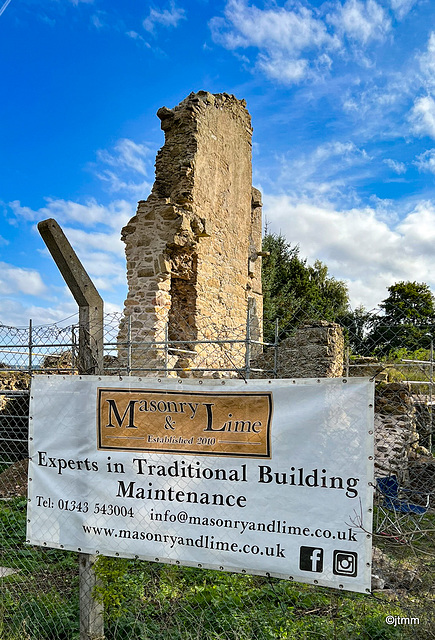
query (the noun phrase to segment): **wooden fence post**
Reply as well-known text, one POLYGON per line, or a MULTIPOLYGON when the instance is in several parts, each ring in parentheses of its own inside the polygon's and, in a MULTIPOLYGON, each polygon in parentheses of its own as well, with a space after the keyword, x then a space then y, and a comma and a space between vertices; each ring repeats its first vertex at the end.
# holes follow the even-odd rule
MULTIPOLYGON (((38 229, 46 245, 79 307, 79 349, 78 366, 80 374, 93 374, 97 375, 103 373, 104 330, 103 323, 103 301, 98 292, 59 225, 54 219, 50 219, 39 222, 38 229)), ((93 567, 96 557, 92 555, 79 553, 80 625, 80 640, 102 640, 104 636, 103 606, 93 598, 93 591, 96 585, 96 578, 93 567)))

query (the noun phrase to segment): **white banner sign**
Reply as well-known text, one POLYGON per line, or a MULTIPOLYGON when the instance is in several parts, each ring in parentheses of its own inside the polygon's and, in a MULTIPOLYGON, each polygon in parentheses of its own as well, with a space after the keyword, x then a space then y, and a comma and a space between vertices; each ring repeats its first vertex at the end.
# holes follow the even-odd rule
POLYGON ((366 379, 232 380, 152 379, 85 376, 37 376, 32 380, 31 397, 28 535, 29 543, 96 554, 115 555, 200 567, 259 574, 361 592, 370 591, 373 463, 373 383, 366 379))

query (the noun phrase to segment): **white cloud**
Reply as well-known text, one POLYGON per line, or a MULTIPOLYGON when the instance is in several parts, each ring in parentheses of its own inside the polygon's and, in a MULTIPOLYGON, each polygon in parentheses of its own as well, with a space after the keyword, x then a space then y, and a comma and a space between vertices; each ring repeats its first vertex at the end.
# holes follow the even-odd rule
POLYGON ((100 12, 96 13, 91 16, 91 21, 94 27, 99 30, 106 27, 106 24, 102 18, 102 13, 100 12))
POLYGON ((432 31, 429 36, 427 47, 425 52, 420 55, 419 59, 419 63, 421 71, 423 75, 424 83, 428 88, 433 88, 435 85, 435 32, 432 31))
MULTIPOLYGON (((29 324, 28 319, 32 319, 33 328, 37 331, 38 327, 44 327, 55 323, 60 327, 70 327, 79 321, 77 304, 72 297, 70 293, 66 289, 66 299, 58 299, 50 306, 44 306, 28 304, 25 301, 7 297, 3 299, 0 311, 0 325, 17 328, 28 328, 29 324)), ((123 312, 120 305, 105 301, 104 306, 104 310, 105 314, 110 314, 123 312)), ((111 336, 105 338, 112 342, 116 340, 116 320, 113 320, 113 332, 111 336)), ((0 360, 6 357, 4 353, 2 354, 0 346, 0 360)))
POLYGON ((303 80, 313 79, 314 80, 325 72, 329 72, 332 66, 332 59, 326 54, 322 54, 312 61, 306 58, 291 58, 285 53, 278 51, 274 51, 267 54, 259 53, 256 66, 270 78, 282 84, 290 85, 297 84, 303 80))
POLYGON ((124 192, 133 198, 141 199, 145 199, 151 190, 152 184, 150 181, 146 180, 142 182, 123 180, 118 173, 108 170, 104 170, 96 173, 96 176, 103 182, 107 184, 108 192, 113 193, 124 192))
POLYGON ((139 34, 135 31, 131 30, 125 33, 130 38, 137 41, 137 42, 141 42, 145 47, 151 48, 151 45, 139 34))
POLYGON ((347 0, 343 4, 336 0, 311 9, 301 0, 293 0, 280 7, 273 3, 266 3, 266 8, 261 9, 247 0, 227 0, 223 17, 213 17, 209 24, 214 41, 230 50, 253 47, 258 50, 257 67, 270 78, 283 84, 291 85, 306 80, 319 80, 331 72, 334 59, 342 63, 352 57, 360 67, 371 68, 376 65, 364 51, 368 43, 384 41, 392 26, 388 13, 376 0, 347 0))
POLYGON ((294 10, 276 6, 262 10, 255 6, 249 6, 245 0, 228 0, 224 13, 224 18, 214 17, 209 24, 214 41, 229 49, 254 47, 259 50, 258 67, 270 77, 284 83, 291 84, 299 82, 302 78, 312 76, 315 69, 330 69, 331 59, 323 49, 338 49, 340 44, 337 38, 329 33, 326 24, 311 11, 298 2, 294 3, 294 10), (303 52, 310 52, 310 56, 301 56, 303 52))
POLYGON ((120 238, 120 229, 117 229, 110 233, 84 231, 84 230, 75 228, 65 227, 64 232, 74 246, 80 246, 83 250, 92 251, 102 251, 124 257, 124 244, 120 238))
POLYGON ((120 228, 111 233, 91 232, 69 227, 64 229, 65 234, 76 252, 80 260, 89 274, 98 290, 111 291, 118 286, 126 286, 125 246, 120 237, 120 228))
POLYGON ((403 131, 403 125, 399 124, 403 118, 403 112, 409 108, 409 102, 415 97, 415 93, 420 87, 414 64, 408 68, 389 70, 370 70, 368 74, 362 73, 360 78, 357 74, 353 83, 348 83, 344 93, 342 105, 345 112, 354 118, 356 123, 366 139, 370 138, 379 139, 379 135, 390 135, 393 139, 408 134, 409 130, 408 125, 403 131))
POLYGON ((296 59, 298 60, 287 59, 280 54, 273 54, 269 56, 259 55, 258 66, 269 77, 281 83, 288 84, 292 84, 297 83, 309 74, 309 64, 307 59, 296 59))
POLYGON ((124 169, 131 169, 136 172, 143 175, 147 175, 147 168, 145 160, 150 154, 150 149, 144 144, 139 144, 129 139, 123 138, 118 141, 114 147, 116 154, 111 153, 106 150, 100 150, 96 153, 99 160, 114 167, 124 169))
POLYGON ((309 153, 298 153, 297 157, 292 157, 290 152, 279 158, 278 183, 295 197, 302 198, 323 202, 327 196, 329 200, 341 200, 344 194, 348 203, 352 201, 354 184, 358 177, 361 170, 366 171, 372 159, 363 148, 359 148, 351 141, 340 141, 336 140, 321 144, 309 153))
MULTIPOLYGON (((118 286, 126 287, 126 272, 124 254, 124 245, 120 238, 120 230, 134 214, 134 209, 131 204, 124 201, 112 202, 106 207, 92 200, 84 205, 69 201, 48 199, 47 206, 35 211, 27 207, 22 207, 18 200, 9 204, 16 216, 32 222, 50 218, 56 219, 61 225, 66 235, 86 270, 93 280, 98 289, 111 291, 118 286), (64 226, 71 223, 76 226, 64 226)), ((31 284, 32 291, 37 291, 37 281, 31 284)))
POLYGON ((390 4, 398 19, 402 19, 412 8, 416 4, 417 0, 390 0, 390 4))
MULTIPOLYGON (((429 201, 425 202, 420 202, 411 213, 406 216, 397 226, 397 230, 409 244, 411 250, 421 261, 426 263, 426 270, 429 271, 429 267, 434 268, 431 264, 434 254, 433 250, 435 242, 435 204, 429 201)), ((430 275, 432 282, 435 280, 435 276, 430 275)))
POLYGON ((90 198, 85 204, 60 199, 46 198, 47 205, 37 210, 24 206, 18 201, 9 202, 9 206, 17 217, 21 217, 29 221, 39 221, 50 218, 55 218, 58 223, 73 222, 79 223, 85 227, 92 227, 98 224, 102 224, 110 228, 119 229, 135 214, 131 204, 124 200, 119 200, 112 202, 107 206, 99 204, 94 198, 90 198))
POLYGON ((433 203, 422 202, 406 215, 403 220, 392 224, 385 219, 385 212, 371 207, 338 210, 327 204, 319 205, 307 200, 293 199, 287 196, 270 196, 264 195, 264 211, 273 231, 282 232, 291 244, 300 246, 301 255, 311 263, 318 258, 328 266, 330 274, 348 283, 353 307, 362 304, 367 308, 376 307, 386 296, 386 288, 395 282, 402 280, 415 280, 425 282, 435 289, 435 267, 433 253, 435 238, 435 207, 433 203))
MULTIPOLYGON (((67 326, 78 322, 78 314, 77 305, 70 295, 71 300, 66 301, 64 300, 56 302, 56 306, 44 307, 37 305, 27 305, 22 300, 18 300, 11 298, 3 298, 0 314, 0 324, 11 327, 28 327, 28 319, 32 319, 33 327, 41 326, 49 324, 58 323, 62 326, 67 326)), ((0 359, 3 357, 0 352, 0 359)))
POLYGON ((367 154, 364 149, 358 149, 354 143, 349 141, 345 142, 337 141, 332 141, 318 146, 312 154, 313 159, 317 162, 325 162, 333 157, 337 157, 348 162, 350 158, 356 159, 355 157, 366 159, 368 158, 367 154))
POLYGON ((329 18, 330 22, 335 25, 339 33, 346 36, 351 39, 365 44, 371 40, 383 40, 391 28, 391 22, 388 16, 382 7, 373 0, 367 0, 364 3, 359 0, 347 0, 344 5, 339 7, 329 18))
POLYGON ((151 7, 149 15, 143 22, 143 27, 150 32, 154 31, 155 25, 160 25, 164 27, 177 27, 180 21, 186 18, 184 9, 180 8, 177 8, 173 2, 170 3, 170 9, 165 9, 162 11, 158 11, 152 8, 151 7))
POLYGON ((7 295, 21 293, 27 295, 40 296, 47 294, 47 289, 38 271, 14 266, 0 261, 0 295, 7 295))
POLYGON ((435 174, 435 149, 430 149, 419 155, 416 159, 415 163, 419 170, 429 172, 435 174))
POLYGON ((419 136, 429 136, 435 139, 435 100, 430 96, 425 96, 416 99, 413 107, 410 113, 409 118, 412 132, 419 136))
POLYGON ((388 166, 396 173, 399 175, 406 173, 406 165, 402 162, 397 161, 392 159, 387 158, 382 161, 388 166))
MULTIPOLYGON (((131 200, 117 199, 103 205, 94 198, 90 198, 83 202, 52 198, 46 198, 46 205, 36 210, 24 205, 18 200, 9 203, 9 208, 15 216, 16 225, 25 221, 33 223, 53 217, 62 227, 67 237, 98 290, 103 291, 116 292, 116 296, 125 295, 126 285, 125 248, 120 238, 121 229, 135 213, 136 207, 133 196, 146 197, 151 187, 150 183, 143 178, 147 175, 150 151, 147 145, 138 143, 125 138, 118 141, 112 149, 97 152, 98 163, 91 167, 100 179, 108 183, 110 190, 126 191, 131 200)), ((32 291, 38 291, 37 281, 31 285, 32 291)), ((47 250, 41 249, 41 253, 51 260, 47 250)), ((4 292, 12 293, 12 289, 4 292)))
POLYGON ((215 38, 227 47, 231 48, 255 46, 273 51, 277 49, 292 54, 298 53, 308 48, 319 47, 325 45, 334 46, 338 44, 333 37, 328 34, 325 24, 321 21, 314 18, 312 11, 298 4, 297 10, 294 11, 279 7, 262 10, 254 6, 248 6, 244 0, 228 0, 225 11, 225 21, 216 18, 211 21, 211 25, 215 38))
POLYGON ((148 145, 142 143, 137 143, 132 140, 123 138, 117 141, 117 142, 112 150, 97 150, 97 158, 100 164, 104 165, 108 165, 109 168, 92 164, 91 167, 93 171, 99 179, 107 184, 109 191, 113 193, 122 191, 132 197, 138 196, 142 199, 148 194, 153 184, 148 180, 144 180, 151 168, 151 160, 155 155, 148 145), (136 180, 134 174, 137 174, 136 180))

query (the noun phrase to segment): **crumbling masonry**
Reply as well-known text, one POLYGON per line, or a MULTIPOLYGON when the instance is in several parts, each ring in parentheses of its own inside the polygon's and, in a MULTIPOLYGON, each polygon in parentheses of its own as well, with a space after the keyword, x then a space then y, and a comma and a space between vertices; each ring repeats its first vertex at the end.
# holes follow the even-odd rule
POLYGON ((250 116, 245 103, 228 94, 212 94, 202 91, 191 94, 173 110, 163 107, 157 112, 165 137, 165 144, 157 154, 155 182, 148 200, 139 202, 136 214, 122 230, 122 238, 126 245, 128 292, 118 340, 121 360, 126 358, 127 327, 130 322, 133 343, 163 342, 166 334, 172 346, 168 354, 157 344, 150 355, 149 347, 143 353, 136 343, 131 350, 132 371, 136 373, 151 367, 176 369, 179 375, 195 365, 195 352, 201 351, 201 367, 226 368, 245 365, 240 349, 231 355, 230 344, 225 344, 217 356, 216 348, 207 356, 207 344, 197 345, 192 342, 224 335, 232 339, 242 327, 245 333, 247 313, 250 308, 251 338, 258 340, 262 335, 261 248, 261 193, 252 187, 251 146, 252 129, 250 116))

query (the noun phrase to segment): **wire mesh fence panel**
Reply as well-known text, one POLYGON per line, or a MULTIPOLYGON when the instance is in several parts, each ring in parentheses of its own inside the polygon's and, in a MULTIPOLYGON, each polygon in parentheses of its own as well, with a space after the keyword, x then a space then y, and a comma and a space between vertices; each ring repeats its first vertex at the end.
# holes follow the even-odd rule
POLYGON ((31 320, 27 326, 17 328, 0 325, 0 370, 36 372, 42 370, 47 373, 53 373, 72 372, 76 371, 76 363, 78 347, 77 343, 78 325, 62 327, 56 325, 40 326, 34 327, 31 320))
MULTIPOLYGON (((246 324, 237 326, 232 325, 216 327, 210 319, 201 331, 189 325, 182 317, 147 327, 143 320, 137 320, 133 314, 125 318, 120 314, 112 314, 105 317, 105 372, 114 374, 121 373, 129 375, 159 375, 186 377, 200 377, 206 374, 213 374, 217 377, 243 377, 250 373, 251 359, 261 352, 264 344, 252 338, 254 323, 248 318, 246 324)), ((264 378, 274 373, 272 369, 264 372, 264 378)))
MULTIPOLYGON (((373 525, 373 595, 355 594, 262 575, 251 575, 126 558, 100 557, 96 562, 97 584, 93 591, 97 603, 104 608, 104 636, 109 639, 158 638, 207 639, 332 638, 435 638, 434 574, 435 564, 435 472, 433 415, 434 391, 433 325, 413 322, 399 309, 395 317, 385 319, 385 310, 378 310, 364 316, 358 313, 330 322, 314 319, 308 307, 297 307, 293 314, 294 321, 270 328, 265 345, 253 340, 248 319, 245 326, 214 327, 211 322, 198 333, 182 317, 157 327, 139 327, 140 319, 112 314, 104 318, 104 369, 106 375, 178 379, 226 379, 366 377, 375 379, 374 436, 375 495, 373 525)), ((7 640, 30 639, 80 639, 79 553, 26 544, 28 413, 30 376, 36 372, 66 376, 77 374, 78 325, 66 327, 0 327, 0 638, 7 640)))
POLYGON ((1 449, 0 458, 0 464, 10 464, 20 460, 28 455, 28 421, 29 399, 29 389, 30 377, 26 374, 22 374, 17 380, 16 376, 12 384, 10 380, 3 378, 3 386, 9 386, 13 389, 0 389, 0 445, 1 449))

